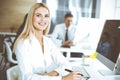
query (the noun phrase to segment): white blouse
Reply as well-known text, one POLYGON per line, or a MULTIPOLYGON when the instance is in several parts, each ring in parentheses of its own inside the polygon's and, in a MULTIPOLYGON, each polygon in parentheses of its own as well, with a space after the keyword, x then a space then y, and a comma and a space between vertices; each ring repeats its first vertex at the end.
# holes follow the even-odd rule
POLYGON ((33 34, 31 37, 24 40, 19 41, 18 43, 15 51, 18 62, 19 72, 19 80, 61 80, 64 75, 68 74, 69 73, 64 70, 66 68, 71 69, 71 66, 69 62, 56 47, 53 43, 49 38, 44 36, 43 38, 44 46, 44 54, 43 52, 39 42, 35 36, 33 34), (39 75, 46 72, 50 72, 53 71, 53 70, 58 72, 59 74, 59 76, 47 76, 39 75))

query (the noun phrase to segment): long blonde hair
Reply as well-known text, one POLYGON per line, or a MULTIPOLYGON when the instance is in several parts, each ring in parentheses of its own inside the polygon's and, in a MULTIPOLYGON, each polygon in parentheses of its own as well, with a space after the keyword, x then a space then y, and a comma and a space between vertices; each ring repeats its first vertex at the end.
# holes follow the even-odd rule
MULTIPOLYGON (((30 36, 31 33, 36 33, 34 32, 35 30, 34 29, 32 20, 34 15, 35 10, 41 7, 42 7, 46 8, 49 12, 49 17, 50 15, 50 11, 48 7, 43 3, 35 3, 30 10, 27 17, 26 22, 24 26, 24 29, 23 30, 16 40, 13 47, 13 52, 15 52, 15 49, 17 44, 20 39, 25 39, 30 36)), ((50 21, 49 24, 45 30, 43 31, 43 35, 46 35, 49 31, 50 25, 50 21)))

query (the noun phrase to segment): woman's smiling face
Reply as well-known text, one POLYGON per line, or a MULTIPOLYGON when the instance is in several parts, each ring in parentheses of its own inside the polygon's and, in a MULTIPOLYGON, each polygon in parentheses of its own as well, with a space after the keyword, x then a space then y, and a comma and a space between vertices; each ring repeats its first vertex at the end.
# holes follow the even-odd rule
POLYGON ((34 13, 33 20, 33 25, 35 29, 35 30, 39 30, 42 31, 46 29, 49 24, 50 20, 50 17, 48 9, 43 7, 39 7, 41 8, 36 9, 34 13))

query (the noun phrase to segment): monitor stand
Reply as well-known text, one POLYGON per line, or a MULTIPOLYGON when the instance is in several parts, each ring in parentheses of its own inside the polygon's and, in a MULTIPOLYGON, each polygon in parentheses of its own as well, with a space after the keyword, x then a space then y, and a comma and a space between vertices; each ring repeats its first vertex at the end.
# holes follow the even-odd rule
POLYGON ((120 75, 120 54, 117 61, 117 62, 113 71, 109 70, 99 70, 100 73, 104 76, 110 76, 114 75, 112 76, 116 75, 120 75))
POLYGON ((115 71, 105 70, 99 70, 98 72, 104 76, 110 76, 117 75, 115 71))

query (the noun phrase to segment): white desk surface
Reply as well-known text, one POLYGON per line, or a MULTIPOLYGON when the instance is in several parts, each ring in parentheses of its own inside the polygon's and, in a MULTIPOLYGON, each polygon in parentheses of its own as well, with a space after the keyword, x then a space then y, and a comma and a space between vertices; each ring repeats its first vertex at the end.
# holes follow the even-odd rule
MULTIPOLYGON (((72 66, 80 66, 81 68, 81 66, 85 68, 91 77, 91 78, 87 80, 120 80, 120 75, 113 75, 109 76, 111 75, 107 76, 102 76, 104 75, 100 74, 99 70, 110 70, 106 67, 100 62, 96 59, 94 59, 86 58, 85 60, 85 64, 89 65, 87 66, 82 66, 81 64, 82 62, 81 61, 82 59, 78 61, 72 62, 71 61, 72 66)), ((83 80, 84 80, 84 79, 83 78, 83 80)))
MULTIPOLYGON (((76 59, 76 61, 71 62, 72 66, 80 66, 81 68, 81 66, 85 68, 91 77, 91 78, 87 80, 120 80, 120 75, 114 75, 104 76, 98 71, 101 70, 108 70, 109 72, 109 69, 105 66, 98 60, 97 59, 85 58, 84 64, 88 66, 83 66, 82 64, 82 60, 84 59, 80 58, 82 59, 76 59)), ((70 52, 82 52, 86 55, 90 55, 94 53, 95 51, 95 49, 91 49, 87 48, 89 49, 85 48, 87 49, 83 48, 85 49, 78 47, 64 48, 61 47, 59 48, 61 52, 67 52, 67 58, 70 59, 71 57, 70 56, 70 52)), ((83 80, 85 80, 84 78, 83 80)))

